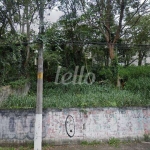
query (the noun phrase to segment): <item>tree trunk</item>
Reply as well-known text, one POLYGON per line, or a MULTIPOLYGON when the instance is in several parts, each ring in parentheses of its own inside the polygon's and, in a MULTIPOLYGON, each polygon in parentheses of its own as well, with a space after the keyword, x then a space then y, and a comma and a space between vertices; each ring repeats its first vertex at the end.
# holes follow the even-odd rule
MULTIPOLYGON (((27 3, 26 10, 26 20, 27 34, 27 43, 31 42, 30 41, 30 28, 29 15, 29 7, 27 3)), ((28 64, 30 55, 30 49, 29 44, 27 44, 26 49, 26 57, 25 68, 27 69, 28 68, 28 64)), ((28 77, 28 72, 27 75, 28 77)))
POLYGON ((114 49, 114 44, 110 43, 108 44, 109 50, 109 55, 111 60, 113 60, 115 58, 114 49))
POLYGON ((109 65, 110 61, 109 63, 110 58, 109 55, 109 51, 107 49, 106 58, 106 64, 104 65, 109 66, 109 65))
POLYGON ((138 57, 139 55, 138 62, 138 66, 141 66, 142 64, 143 57, 142 52, 140 49, 139 53, 138 57))
POLYGON ((120 82, 118 70, 118 61, 117 56, 115 59, 114 45, 113 43, 110 43, 108 44, 109 48, 109 54, 111 61, 112 72, 115 73, 113 75, 114 77, 113 78, 115 79, 115 83, 116 87, 120 88, 121 85, 120 82))

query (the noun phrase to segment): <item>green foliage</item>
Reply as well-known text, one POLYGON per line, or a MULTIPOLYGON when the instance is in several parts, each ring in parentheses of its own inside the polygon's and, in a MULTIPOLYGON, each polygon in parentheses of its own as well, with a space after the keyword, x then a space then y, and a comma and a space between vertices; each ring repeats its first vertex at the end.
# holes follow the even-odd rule
POLYGON ((108 80, 106 79, 111 80, 113 76, 113 72, 112 74, 110 67, 106 67, 99 70, 99 75, 102 81, 103 80, 108 80))
POLYGON ((112 146, 118 147, 119 146, 121 142, 120 139, 115 138, 111 138, 110 140, 109 138, 108 144, 112 146))
POLYGON ((44 80, 49 81, 51 82, 55 80, 55 76, 56 76, 57 69, 59 65, 62 61, 62 59, 58 52, 55 52, 51 53, 47 51, 44 53, 44 80))
POLYGON ((31 96, 31 95, 20 97, 22 96, 18 96, 14 95, 15 96, 8 96, 10 97, 6 100, 8 101, 3 101, 2 106, 1 104, 1 108, 7 108, 11 109, 14 108, 18 109, 23 108, 35 108, 36 104, 36 96, 31 96))
POLYGON ((144 134, 144 141, 146 142, 150 142, 150 134, 144 134))
POLYGON ((118 70, 119 66, 118 65, 118 59, 116 55, 115 58, 112 60, 111 65, 111 71, 113 76, 112 77, 111 81, 116 85, 117 85, 117 81, 119 73, 118 75, 119 68, 118 70))
POLYGON ((148 93, 149 91, 150 93, 150 79, 147 77, 142 77, 138 79, 130 79, 126 84, 125 88, 128 90, 136 92, 140 91, 141 92, 144 94, 143 91, 144 93, 144 91, 148 93))
MULTIPOLYGON (((46 83, 45 85, 44 83, 43 103, 43 107, 46 108, 60 108, 58 109, 67 108, 77 108, 98 107, 120 107, 141 106, 150 106, 150 104, 148 100, 142 97, 142 94, 138 93, 134 93, 126 90, 119 90, 113 87, 106 84, 107 85, 100 86, 99 84, 87 85, 86 84, 80 85, 61 85, 63 84, 56 85, 53 83, 46 83)), ((35 108, 36 106, 36 94, 31 93, 33 94, 26 96, 22 97, 14 96, 9 97, 8 100, 3 102, 0 107, 3 108, 35 108)))
POLYGON ((132 38, 133 41, 138 44, 141 43, 147 43, 149 42, 150 34, 150 28, 149 23, 150 25, 150 14, 145 15, 141 16, 141 17, 136 25, 137 26, 134 26, 133 25, 135 21, 136 19, 137 21, 138 16, 135 16, 130 23, 131 24, 129 25, 134 27, 131 29, 130 30, 132 36, 129 38, 132 38))
POLYGON ((122 66, 119 70, 119 73, 120 77, 126 80, 126 81, 132 79, 138 79, 142 77, 150 77, 150 66, 137 66, 139 67, 135 66, 129 66, 131 67, 122 68, 122 66))
MULTIPOLYGON (((120 75, 126 82, 125 81, 125 85, 124 89, 127 91, 130 91, 130 93, 135 94, 136 94, 137 97, 141 97, 141 100, 138 102, 139 106, 144 105, 149 105, 150 103, 149 101, 150 97, 150 78, 149 80, 150 74, 150 66, 141 66, 137 67, 131 66, 132 67, 125 68, 121 68, 120 71, 120 75)), ((128 100, 125 102, 130 103, 132 103, 132 105, 136 105, 137 102, 132 101, 128 100)), ((126 97, 123 101, 126 99, 127 99, 126 97)))
POLYGON ((142 94, 143 93, 135 93, 125 90, 124 90, 121 92, 116 93, 115 97, 117 97, 116 106, 119 107, 137 107, 142 106, 140 107, 145 106, 150 106, 150 104, 149 100, 143 97, 142 94))
POLYGON ((8 150, 15 150, 15 148, 1 148, 0 146, 0 150, 5 150, 3 149, 8 150))
POLYGON ((9 84, 12 88, 16 89, 21 88, 27 83, 29 82, 29 80, 24 78, 21 78, 21 79, 11 82, 9 82, 9 84))
POLYGON ((119 69, 118 60, 116 56, 114 60, 112 60, 111 65, 112 66, 108 66, 102 67, 98 65, 99 66, 93 66, 92 70, 93 74, 94 72, 96 76, 96 80, 99 81, 104 80, 108 80, 114 84, 115 85, 117 84, 118 74, 119 69))
POLYGON ((30 58, 26 65, 26 45, 21 43, 25 42, 26 36, 22 34, 18 34, 12 35, 11 33, 7 33, 2 41, 0 48, 0 75, 1 79, 0 81, 0 85, 5 85, 9 83, 10 82, 17 80, 22 77, 26 77, 30 75, 31 72, 31 76, 32 75, 35 69, 34 66, 34 56, 32 48, 30 46, 30 58))

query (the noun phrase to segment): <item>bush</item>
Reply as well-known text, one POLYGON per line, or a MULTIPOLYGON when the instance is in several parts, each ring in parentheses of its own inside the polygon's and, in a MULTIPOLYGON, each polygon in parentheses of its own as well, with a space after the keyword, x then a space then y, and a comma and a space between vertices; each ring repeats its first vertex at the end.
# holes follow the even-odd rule
POLYGON ((150 78, 146 77, 140 77, 142 78, 132 79, 128 80, 128 81, 125 86, 126 91, 127 90, 131 90, 130 91, 135 93, 139 93, 141 94, 143 98, 150 99, 150 78))
POLYGON ((99 71, 99 75, 101 79, 105 80, 109 79, 110 80, 113 76, 113 75, 110 68, 103 68, 99 71))
MULTIPOLYGON (((119 90, 111 86, 106 84, 107 85, 100 86, 99 84, 87 85, 86 84, 80 85, 67 85, 65 86, 61 84, 57 85, 53 83, 47 83, 44 85, 43 102, 43 108, 75 108, 96 107, 120 107, 141 106, 149 106, 150 104, 148 100, 142 97, 143 96, 139 93, 135 93, 125 90, 119 90)), ((2 103, 1 108, 35 108, 36 106, 36 94, 30 94, 30 95, 22 97, 12 96, 6 101, 2 103)))
POLYGON ((23 87, 25 84, 29 82, 29 80, 24 78, 21 78, 21 79, 11 82, 9 82, 9 85, 13 88, 15 89, 23 87))
POLYGON ((135 78, 136 79, 143 77, 150 77, 150 66, 131 66, 126 68, 120 67, 119 72, 120 77, 126 80, 133 79, 135 78))

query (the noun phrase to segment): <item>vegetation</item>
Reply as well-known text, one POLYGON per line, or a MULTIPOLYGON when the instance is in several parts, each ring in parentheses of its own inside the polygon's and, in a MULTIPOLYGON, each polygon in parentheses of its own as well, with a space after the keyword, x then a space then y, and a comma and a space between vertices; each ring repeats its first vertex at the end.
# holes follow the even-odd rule
MULTIPOLYGON (((122 76, 126 77, 126 73, 128 70, 127 79, 128 79, 125 83, 125 85, 122 90, 119 89, 112 85, 110 81, 108 80, 101 84, 101 83, 96 82, 92 85, 83 84, 81 85, 77 85, 79 84, 74 85, 70 84, 66 85, 61 84, 55 85, 55 83, 44 82, 43 105, 44 108, 67 108, 76 107, 80 108, 91 107, 119 107, 142 106, 150 106, 150 100, 149 102, 150 96, 150 81, 148 76, 150 71, 149 67, 139 67, 135 70, 133 69, 137 67, 132 67, 129 69, 127 68, 122 70, 122 76), (136 73, 137 75, 140 69, 147 71, 147 73, 141 73, 141 77, 137 78, 136 73)), ((31 89, 32 89, 29 94, 29 95, 22 97, 17 96, 13 96, 9 97, 7 101, 5 101, 1 104, 1 108, 35 108, 36 104, 36 82, 35 84, 31 84, 31 89)))
POLYGON ((146 142, 150 142, 150 134, 144 134, 144 141, 146 142))
POLYGON ((25 84, 30 82, 28 81, 30 80, 26 79, 23 78, 12 82, 9 82, 9 84, 12 88, 16 89, 24 87, 25 84))
MULTIPOLYGON (((34 62, 37 61, 37 56, 36 52, 39 48, 39 41, 43 41, 44 47, 44 100, 43 107, 59 108, 76 107, 106 107, 110 106, 115 107, 138 106, 149 106, 150 92, 150 67, 146 60, 149 55, 150 48, 149 43, 149 33, 150 29, 149 22, 150 18, 149 11, 149 2, 146 0, 142 2, 139 0, 124 0, 120 1, 116 0, 112 2, 109 0, 103 1, 88 2, 84 0, 65 0, 61 0, 57 3, 52 0, 44 0, 44 8, 47 13, 55 7, 64 14, 54 23, 44 22, 45 32, 40 36, 30 27, 38 21, 37 13, 40 4, 38 0, 29 0, 25 1, 17 0, 13 1, 1 1, 0 4, 0 75, 0 86, 6 85, 10 85, 14 88, 20 87, 27 82, 31 82, 31 87, 29 95, 23 97, 13 96, 9 97, 8 100, 1 104, 1 108, 35 108, 36 94, 36 77, 37 67, 34 62), (80 68, 84 65, 83 78, 89 73, 92 72, 96 78, 96 82, 91 85, 81 84, 83 85, 67 85, 65 86, 60 84, 56 85, 54 83, 58 66, 61 66, 60 79, 68 72, 74 74, 75 66, 80 68), (132 66, 132 64, 136 59, 138 62, 138 67, 132 66), (122 78, 121 87, 117 88, 114 86, 119 85, 119 78, 122 78)), ((75 75, 80 77, 80 70, 75 75)), ((88 83, 91 79, 88 76, 88 83)))
MULTIPOLYGON (((77 144, 78 149, 79 147, 80 146, 81 150, 83 146, 83 149, 90 147, 88 148, 94 147, 92 148, 99 146, 101 147, 99 148, 108 148, 115 149, 115 148, 119 149, 123 147, 131 147, 135 145, 137 145, 137 143, 141 143, 141 141, 140 140, 136 140, 134 141, 130 139, 126 141, 127 140, 121 140, 117 138, 111 138, 107 141, 109 142, 103 141, 89 141, 91 142, 87 141, 81 141, 81 145, 78 145, 77 144)), ((0 146, 0 150, 28 150, 33 149, 34 145, 35 144, 25 143, 23 144, 16 145, 14 146, 13 144, 9 145, 9 144, 4 146, 0 146)), ((48 150, 54 148, 54 146, 50 144, 46 143, 43 143, 42 149, 44 150, 48 150)), ((61 146, 62 149, 66 148, 66 146, 61 146)), ((57 149, 57 145, 55 148, 57 149)))
POLYGON ((115 138, 111 138, 110 140, 109 138, 108 144, 112 146, 118 147, 121 143, 120 139, 115 138))

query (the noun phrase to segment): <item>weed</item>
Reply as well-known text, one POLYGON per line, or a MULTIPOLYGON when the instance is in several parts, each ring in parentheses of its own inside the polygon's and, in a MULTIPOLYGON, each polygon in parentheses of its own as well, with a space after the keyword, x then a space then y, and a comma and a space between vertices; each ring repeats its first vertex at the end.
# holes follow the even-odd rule
POLYGON ((144 134, 144 141, 146 142, 150 142, 150 134, 144 134))
POLYGON ((81 141, 81 145, 88 145, 88 141, 81 141))
POLYGON ((10 86, 15 89, 22 88, 25 84, 29 82, 29 80, 27 79, 22 78, 24 79, 20 79, 9 83, 10 86))
POLYGON ((121 142, 120 139, 115 138, 111 138, 110 140, 109 138, 108 144, 112 146, 118 147, 121 142))
MULTIPOLYGON (((144 97, 143 96, 142 92, 135 93, 130 90, 119 90, 109 85, 105 86, 101 86, 97 84, 90 85, 86 85, 82 84, 84 85, 66 85, 68 86, 62 85, 58 85, 48 86, 47 84, 47 88, 44 89, 43 98, 43 108, 61 108, 59 109, 68 108, 81 108, 81 110, 88 107, 88 108, 95 107, 122 107, 143 106, 150 106, 150 104, 149 100, 144 97)), ((10 109, 11 108, 15 109, 22 108, 35 108, 36 106, 36 93, 33 94, 33 93, 26 96, 19 97, 21 96, 10 96, 7 100, 2 102, 0 106, 0 108, 10 109)), ((84 110, 82 111, 86 113, 84 110)))

